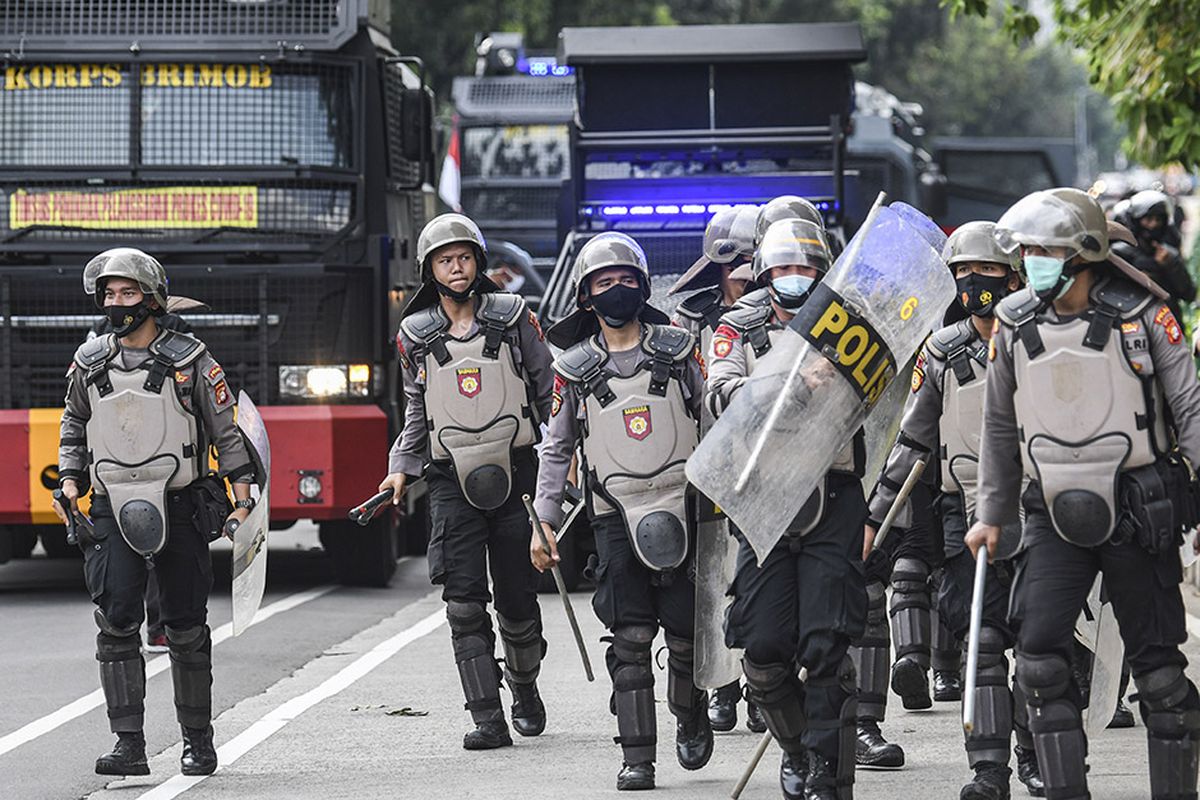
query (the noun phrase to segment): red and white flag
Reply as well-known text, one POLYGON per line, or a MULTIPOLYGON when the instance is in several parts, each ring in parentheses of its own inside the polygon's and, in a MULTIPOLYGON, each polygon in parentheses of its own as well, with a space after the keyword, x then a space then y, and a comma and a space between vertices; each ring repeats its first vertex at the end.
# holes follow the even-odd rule
POLYGON ((448 149, 442 167, 438 189, 439 198, 456 212, 461 212, 461 181, 459 131, 456 123, 452 132, 448 149))

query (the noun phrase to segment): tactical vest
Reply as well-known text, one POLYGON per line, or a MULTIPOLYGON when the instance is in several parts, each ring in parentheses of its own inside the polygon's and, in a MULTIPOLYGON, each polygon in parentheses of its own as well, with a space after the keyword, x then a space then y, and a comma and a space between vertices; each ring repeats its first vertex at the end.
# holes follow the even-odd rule
POLYGON ((539 420, 516 348, 517 324, 527 309, 521 296, 505 293, 486 293, 479 296, 476 333, 464 340, 449 336, 449 321, 438 303, 404 318, 400 324, 406 336, 416 344, 413 357, 423 363, 425 375, 425 409, 432 460, 452 463, 464 496, 470 504, 485 511, 503 506, 512 489, 512 449, 534 445, 538 439, 539 420))
POLYGON ((581 393, 586 413, 582 450, 592 512, 597 516, 617 512, 623 517, 635 554, 649 568, 662 571, 679 567, 687 556, 690 524, 685 464, 698 442, 697 422, 688 411, 681 385, 687 361, 695 346, 694 336, 681 328, 646 324, 640 347, 651 357, 633 376, 625 378, 605 368, 610 357, 597 337, 590 337, 565 351, 555 362, 555 370, 581 393))
POLYGON ((201 341, 180 332, 164 331, 149 346, 150 359, 127 370, 113 362, 121 350, 116 336, 110 333, 83 343, 74 356, 76 367, 82 371, 92 413, 86 426, 91 478, 96 493, 109 498, 120 532, 133 550, 146 557, 158 552, 166 545, 168 531, 166 497, 168 490, 182 490, 207 472, 207 449, 195 416, 184 407, 176 391, 175 373, 193 365, 207 349, 201 341))
POLYGON ((986 383, 987 347, 968 318, 935 332, 927 342, 926 347, 930 357, 944 363, 940 387, 943 403, 939 432, 941 469, 941 491, 950 494, 961 494, 968 520, 972 518, 976 500, 984 391, 986 383))
POLYGON ((1148 358, 1136 372, 1126 352, 1125 334, 1111 335, 1124 326, 1148 338, 1140 317, 1154 297, 1127 281, 1107 280, 1092 290, 1093 307, 1081 317, 1059 322, 1040 314, 1041 301, 1028 289, 1006 298, 997 309, 998 318, 1015 332, 1013 356, 1017 391, 1014 399, 1026 476, 1038 481, 1054 527, 1063 539, 1081 546, 1097 546, 1110 538, 1119 516, 1118 481, 1122 472, 1153 463, 1169 446, 1163 401, 1148 358))
MULTIPOLYGON (((733 328, 744 340, 748 376, 753 374, 757 358, 764 356, 771 348, 778 337, 783 334, 783 328, 771 324, 774 312, 767 289, 760 289, 743 296, 731 311, 722 317, 722 322, 733 328)), ((826 497, 826 478, 822 477, 821 482, 806 501, 786 530, 789 535, 802 536, 814 530, 823 517, 826 497)), ((855 436, 838 455, 830 469, 835 472, 856 473, 865 458, 861 434, 855 436)))

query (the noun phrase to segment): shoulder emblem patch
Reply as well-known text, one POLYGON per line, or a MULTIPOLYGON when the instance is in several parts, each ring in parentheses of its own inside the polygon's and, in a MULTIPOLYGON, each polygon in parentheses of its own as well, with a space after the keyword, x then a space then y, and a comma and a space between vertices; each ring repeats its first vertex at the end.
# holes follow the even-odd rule
POLYGON ((214 361, 214 362, 206 372, 206 376, 210 384, 216 385, 218 383, 224 378, 222 367, 214 361))
POLYGON ((527 311, 529 323, 536 333, 538 337, 539 341, 544 341, 544 332, 535 314, 531 308, 527 311))
POLYGON ((395 344, 401 366, 406 370, 411 369, 411 364, 400 332, 396 334, 395 344))
POLYGON ((698 345, 695 345, 693 352, 693 357, 699 366, 702 378, 707 379, 708 375, 705 361, 698 345))
POLYGON ((1176 346, 1182 342, 1182 331, 1177 320, 1168 306, 1164 304, 1157 312, 1154 319, 1155 323, 1161 325, 1164 329, 1169 343, 1176 346))
POLYGON ((566 380, 561 376, 555 373, 553 385, 552 396, 551 416, 557 416, 562 406, 562 393, 566 385, 566 380))
POLYGON ((232 396, 225 380, 219 380, 212 388, 214 401, 217 408, 224 408, 232 404, 232 396))
MULTIPOLYGON (((917 393, 925 381, 925 372, 920 365, 914 367, 911 379, 911 389, 912 393, 917 393)), ((919 360, 917 364, 921 364, 919 360)))

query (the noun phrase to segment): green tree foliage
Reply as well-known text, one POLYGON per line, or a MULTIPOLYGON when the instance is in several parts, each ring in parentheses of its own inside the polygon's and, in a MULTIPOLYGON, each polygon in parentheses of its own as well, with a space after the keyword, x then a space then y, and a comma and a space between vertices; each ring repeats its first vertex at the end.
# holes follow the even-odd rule
MULTIPOLYGON (((1191 168, 1200 167, 1200 24, 1200 0, 1053 0, 1053 10, 1059 38, 1085 52, 1091 81, 1112 99, 1117 117, 1130 132, 1125 144, 1131 156, 1147 165, 1161 165, 1178 161, 1191 168)), ((1026 41, 1040 30, 1039 20, 1014 2, 1005 11, 1005 27, 1016 41, 1026 41)), ((943 0, 953 15, 989 15, 990 0, 943 0)))

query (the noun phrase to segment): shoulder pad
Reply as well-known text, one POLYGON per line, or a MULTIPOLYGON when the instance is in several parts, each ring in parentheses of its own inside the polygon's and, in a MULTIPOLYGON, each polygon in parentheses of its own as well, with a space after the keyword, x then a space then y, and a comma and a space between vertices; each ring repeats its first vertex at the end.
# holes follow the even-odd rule
POLYGON ((771 300, 768 288, 759 288, 746 293, 734 304, 733 308, 748 307, 770 307, 771 300))
POLYGON ((436 335, 442 332, 448 328, 448 321, 441 312, 440 307, 436 305, 417 311, 401 320, 400 326, 406 336, 416 344, 425 344, 436 335))
POLYGON ((1101 282, 1092 288, 1091 299, 1098 305, 1103 305, 1117 310, 1122 320, 1140 315, 1155 298, 1149 291, 1129 280, 1114 276, 1101 282))
POLYGON ((589 336, 564 351, 553 361, 553 369, 566 380, 577 383, 582 383, 599 369, 607 361, 608 355, 595 341, 595 337, 589 336))
POLYGON ((943 360, 969 344, 975 337, 974 327, 968 318, 943 328, 930 335, 926 343, 927 349, 931 356, 943 360))
POLYGON ((688 331, 680 327, 668 325, 647 325, 648 331, 642 342, 643 349, 651 355, 662 354, 675 361, 679 361, 691 355, 695 347, 695 337, 688 331))
POLYGON ((711 310, 720 306, 722 295, 719 287, 711 287, 711 288, 694 293, 683 300, 676 309, 681 316, 701 322, 711 310))
POLYGON ((477 312, 477 318, 482 322, 498 323, 506 328, 516 323, 520 318, 526 307, 524 299, 519 295, 507 292, 491 292, 479 295, 479 306, 477 312))
POLYGON ((165 331, 149 345, 149 352, 156 357, 161 356, 177 368, 182 368, 192 363, 207 350, 203 342, 187 334, 172 330, 165 331))
POLYGON ((769 303, 762 305, 742 305, 746 298, 745 295, 732 309, 722 316, 721 321, 742 332, 764 325, 768 322, 772 314, 773 310, 769 303))
POLYGON ((1026 286, 1002 299, 996 308, 996 316, 1001 322, 1010 327, 1015 327, 1031 319, 1044 304, 1033 288, 1026 286))
POLYGON ((112 359, 118 351, 117 338, 113 333, 107 333, 87 340, 77 348, 73 358, 76 365, 85 371, 93 369, 112 359))

